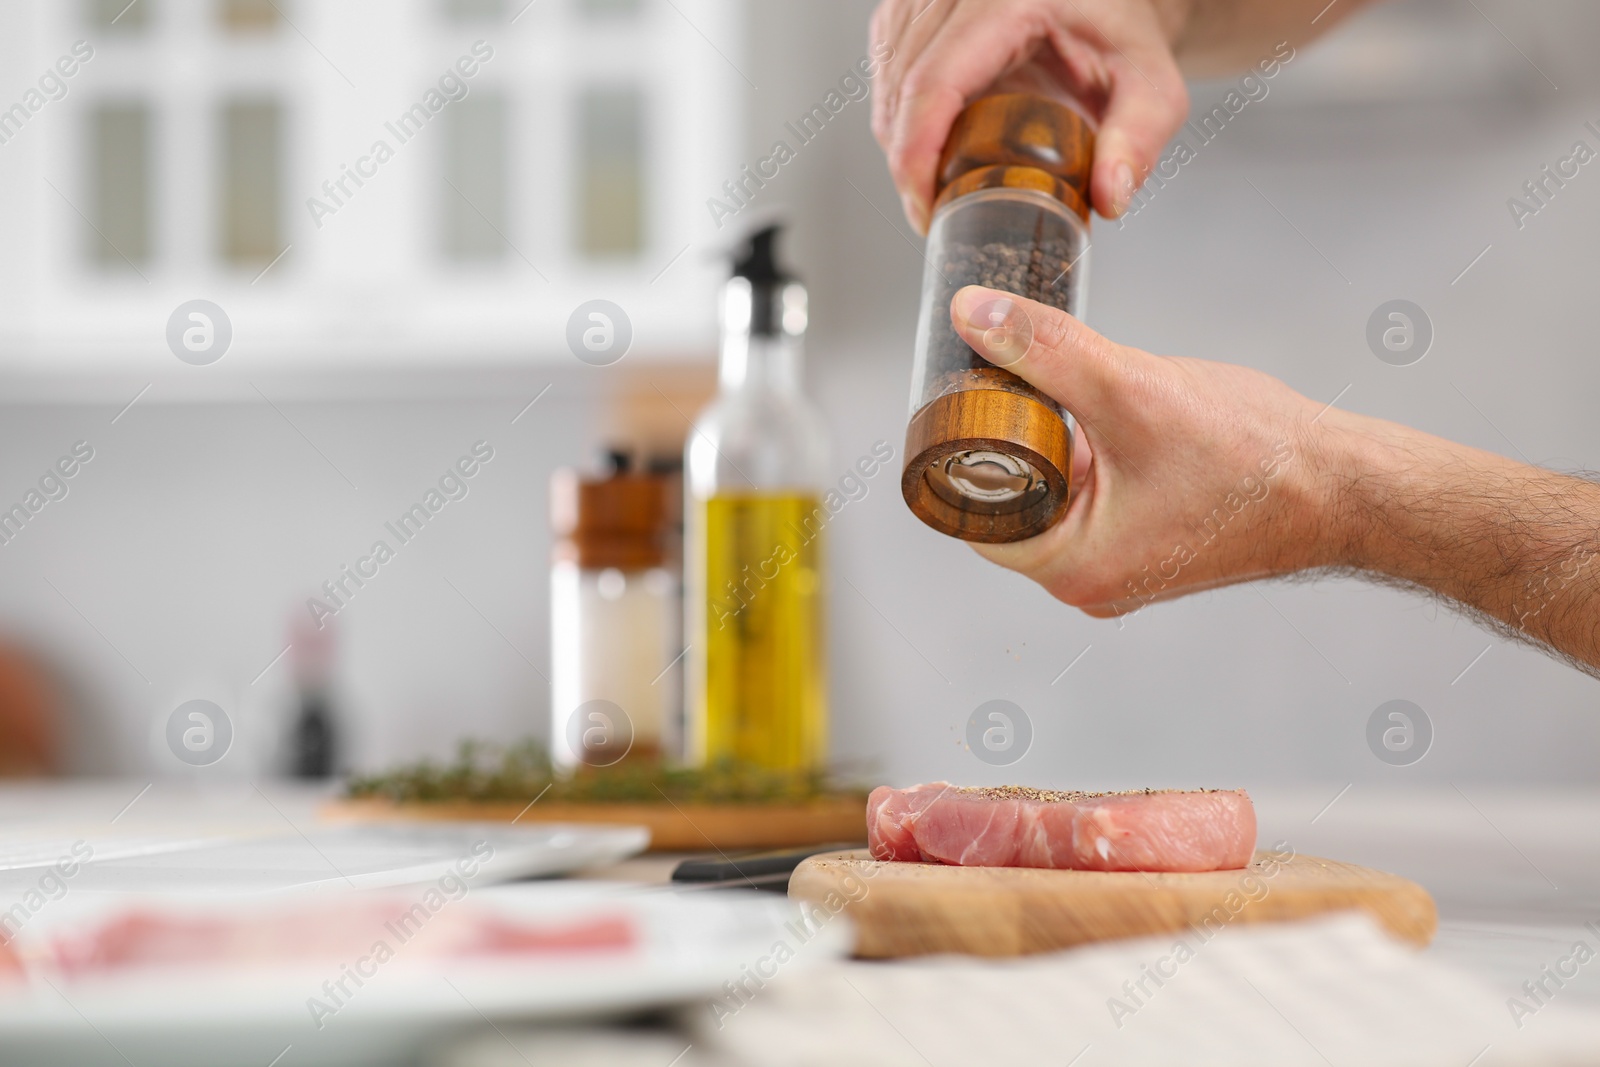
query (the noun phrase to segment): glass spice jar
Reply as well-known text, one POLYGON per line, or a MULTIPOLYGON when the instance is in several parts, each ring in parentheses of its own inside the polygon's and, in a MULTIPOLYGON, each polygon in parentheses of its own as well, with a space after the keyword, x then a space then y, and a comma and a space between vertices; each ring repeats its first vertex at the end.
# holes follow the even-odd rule
POLYGON ((550 748, 554 764, 564 770, 609 766, 625 758, 636 761, 659 760, 672 751, 681 728, 679 663, 682 608, 677 526, 679 486, 678 474, 656 462, 636 470, 629 454, 618 450, 609 454, 610 470, 602 477, 582 477, 573 469, 556 470, 551 479, 551 518, 556 537, 551 573, 552 693, 550 748))
MULTIPOLYGON (((1065 408, 1000 365, 975 353, 952 327, 950 306, 956 292, 967 285, 981 285, 1026 297, 1077 316, 1081 315, 1087 273, 1089 187, 1095 135, 1089 121, 1069 105, 1032 92, 991 93, 970 104, 957 118, 941 158, 926 256, 901 492, 914 513, 937 531, 972 542, 1013 542, 1041 534, 1058 520, 1068 507, 1073 430, 1065 408)), ((1020 360, 1032 338, 1025 323, 998 302, 979 309, 973 320, 1020 360)))

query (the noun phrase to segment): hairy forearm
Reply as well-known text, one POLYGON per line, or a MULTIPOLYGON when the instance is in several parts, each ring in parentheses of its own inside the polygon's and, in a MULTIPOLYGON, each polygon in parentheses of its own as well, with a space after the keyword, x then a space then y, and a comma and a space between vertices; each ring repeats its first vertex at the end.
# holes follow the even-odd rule
POLYGON ((1327 427, 1319 433, 1325 483, 1326 529, 1341 532, 1326 541, 1321 565, 1351 567, 1391 581, 1424 588, 1465 606, 1509 634, 1550 648, 1593 673, 1600 674, 1600 484, 1527 465, 1378 420, 1330 410, 1327 427))
POLYGON ((1250 65, 1283 41, 1297 47, 1305 45, 1361 9, 1372 4, 1372 0, 1294 0, 1156 0, 1185 75, 1200 78, 1229 76, 1250 65))

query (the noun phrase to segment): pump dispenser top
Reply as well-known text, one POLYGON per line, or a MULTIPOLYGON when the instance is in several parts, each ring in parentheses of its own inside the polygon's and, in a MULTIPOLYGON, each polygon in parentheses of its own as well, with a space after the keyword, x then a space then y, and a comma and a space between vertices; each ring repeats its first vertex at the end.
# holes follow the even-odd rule
POLYGON ((807 328, 807 293, 800 281, 778 264, 777 245, 783 227, 773 223, 753 233, 736 253, 732 273, 724 293, 724 329, 749 336, 768 338, 783 336, 799 337, 807 328))

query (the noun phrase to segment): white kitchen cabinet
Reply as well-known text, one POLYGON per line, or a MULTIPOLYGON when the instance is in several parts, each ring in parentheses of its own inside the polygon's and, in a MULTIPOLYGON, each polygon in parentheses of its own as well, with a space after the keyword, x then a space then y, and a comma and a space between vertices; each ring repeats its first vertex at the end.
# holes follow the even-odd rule
POLYGON ((150 376, 191 373, 168 349, 167 321, 182 303, 201 298, 221 307, 233 326, 227 362, 252 372, 473 367, 568 361, 567 320, 582 302, 604 298, 622 307, 634 326, 631 359, 709 358, 714 344, 713 301, 724 243, 704 205, 736 171, 744 83, 735 0, 192 0, 20 0, 0 6, 0 260, 0 376, 150 376))

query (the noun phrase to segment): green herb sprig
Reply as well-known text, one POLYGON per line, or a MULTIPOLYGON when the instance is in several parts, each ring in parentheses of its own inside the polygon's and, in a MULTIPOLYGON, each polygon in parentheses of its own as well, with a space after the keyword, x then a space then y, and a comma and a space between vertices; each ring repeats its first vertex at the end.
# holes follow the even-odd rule
MULTIPOLYGON (((395 802, 502 801, 529 801, 542 796, 545 802, 600 803, 719 803, 776 804, 802 802, 837 793, 823 772, 791 773, 726 762, 703 768, 676 767, 648 761, 627 761, 605 768, 583 767, 570 774, 558 772, 543 745, 531 740, 506 747, 464 740, 453 762, 424 760, 375 775, 356 777, 346 787, 349 798, 384 798, 395 802)), ((860 790, 844 790, 852 796, 860 790)))

